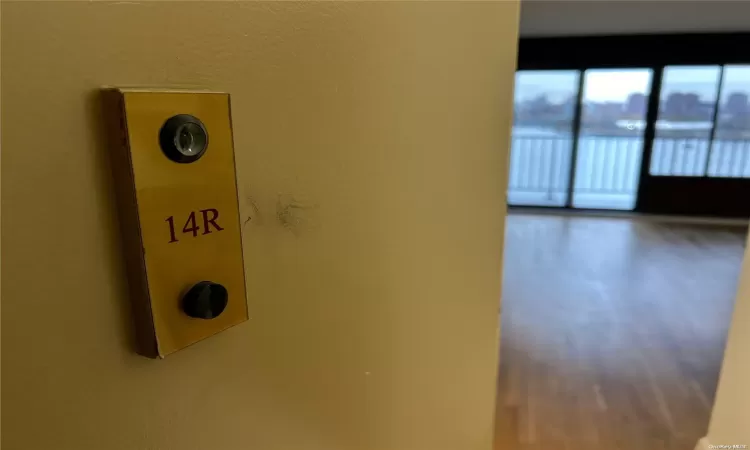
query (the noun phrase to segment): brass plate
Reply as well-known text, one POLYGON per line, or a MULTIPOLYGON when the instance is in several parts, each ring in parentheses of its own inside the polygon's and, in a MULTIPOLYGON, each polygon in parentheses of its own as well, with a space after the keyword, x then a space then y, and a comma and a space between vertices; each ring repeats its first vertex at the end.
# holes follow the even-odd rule
POLYGON ((122 225, 128 262, 129 276, 139 337, 139 352, 149 357, 162 357, 244 321, 248 319, 231 123, 229 95, 224 93, 178 92, 159 92, 121 89, 107 92, 108 104, 120 116, 112 130, 119 135, 115 152, 119 155, 114 160, 122 225), (166 120, 178 114, 188 114, 201 119, 208 133, 208 147, 201 158, 191 163, 178 163, 169 159, 160 148, 159 133, 166 120), (211 320, 191 318, 181 308, 182 297, 189 288, 201 281, 210 281, 222 284, 228 291, 228 305, 219 316, 211 320))

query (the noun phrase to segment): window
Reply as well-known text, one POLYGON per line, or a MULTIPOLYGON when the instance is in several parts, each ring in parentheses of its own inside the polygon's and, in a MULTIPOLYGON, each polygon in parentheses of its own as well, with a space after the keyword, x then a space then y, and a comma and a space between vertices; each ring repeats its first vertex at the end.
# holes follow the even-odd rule
POLYGON ((572 205, 579 208, 594 208, 631 210, 635 207, 643 148, 647 101, 651 88, 652 71, 648 69, 592 69, 585 72, 582 102, 582 113, 576 157, 576 169, 572 205))
POLYGON ((750 65, 742 66, 725 66, 723 73, 718 115, 716 121, 716 128, 710 151, 710 160, 708 166, 708 175, 714 177, 739 177, 750 178, 750 65))
POLYGON ((750 158, 750 57, 746 50, 750 44, 750 33, 680 34, 520 38, 518 49, 514 121, 507 200, 509 204, 574 208, 633 210, 647 213, 750 217, 750 158))
POLYGON ((673 176, 701 176, 705 175, 714 117, 714 110, 718 94, 721 66, 668 66, 664 68, 657 120, 655 126, 655 138, 653 143, 650 170, 650 175, 673 176))
POLYGON ((516 205, 564 206, 567 200, 573 136, 573 125, 579 80, 579 71, 517 71, 515 82, 514 109, 508 195, 508 203, 516 205))

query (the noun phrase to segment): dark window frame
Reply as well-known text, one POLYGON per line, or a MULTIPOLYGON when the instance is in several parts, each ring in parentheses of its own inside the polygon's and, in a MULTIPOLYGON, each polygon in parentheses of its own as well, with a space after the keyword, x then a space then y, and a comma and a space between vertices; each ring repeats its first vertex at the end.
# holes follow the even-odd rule
POLYGON ((655 131, 654 124, 659 105, 661 79, 664 66, 718 65, 723 66, 750 64, 750 33, 733 33, 656 34, 606 36, 538 37, 520 38, 518 47, 517 70, 581 70, 581 79, 587 69, 615 68, 649 68, 653 70, 652 89, 648 102, 649 109, 645 133, 639 197, 635 212, 742 217, 750 217, 750 179, 732 179, 704 177, 668 177, 675 187, 666 189, 648 173, 655 131), (675 197, 680 188, 692 198, 687 202, 675 197), (725 197, 717 198, 722 191, 727 193, 725 197), (697 186, 696 179, 705 184, 697 186))
POLYGON ((705 33, 701 34, 662 34, 606 36, 524 38, 519 39, 517 65, 518 70, 555 70, 572 69, 583 70, 591 68, 622 68, 651 67, 671 65, 719 65, 746 64, 750 62, 750 33, 705 33))

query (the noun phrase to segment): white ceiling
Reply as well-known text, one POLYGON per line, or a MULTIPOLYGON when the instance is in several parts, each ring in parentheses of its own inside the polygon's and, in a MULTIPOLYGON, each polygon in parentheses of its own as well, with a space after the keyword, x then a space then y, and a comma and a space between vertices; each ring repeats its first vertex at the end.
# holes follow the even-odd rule
POLYGON ((721 1, 691 0, 522 0, 520 26, 521 36, 554 36, 653 33, 707 32, 750 31, 750 0, 721 1))

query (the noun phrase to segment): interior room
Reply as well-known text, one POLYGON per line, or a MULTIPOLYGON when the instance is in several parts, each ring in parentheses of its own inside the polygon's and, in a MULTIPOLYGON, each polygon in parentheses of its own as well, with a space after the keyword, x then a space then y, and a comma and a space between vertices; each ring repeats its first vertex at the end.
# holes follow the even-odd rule
POLYGON ((738 22, 737 15, 749 12, 744 3, 630 2, 540 2, 522 1, 519 53, 515 83, 509 178, 498 396, 496 449, 570 448, 675 449, 705 448, 707 434, 735 303, 750 213, 750 59, 734 46, 749 39, 747 24, 738 22))

